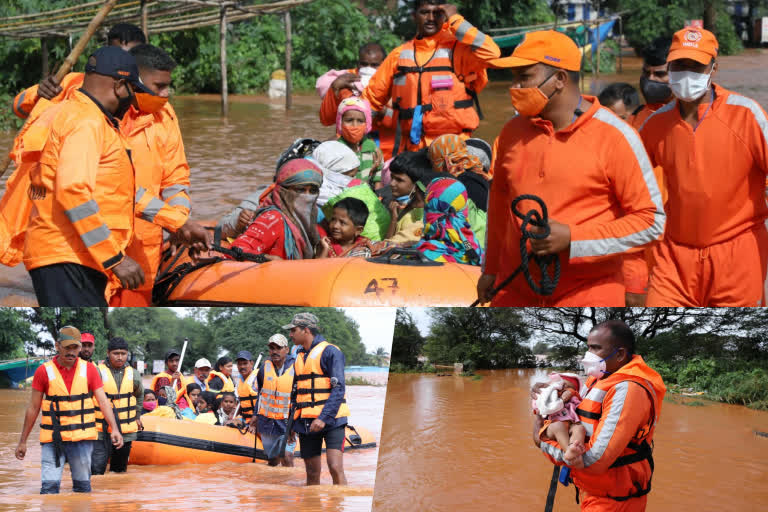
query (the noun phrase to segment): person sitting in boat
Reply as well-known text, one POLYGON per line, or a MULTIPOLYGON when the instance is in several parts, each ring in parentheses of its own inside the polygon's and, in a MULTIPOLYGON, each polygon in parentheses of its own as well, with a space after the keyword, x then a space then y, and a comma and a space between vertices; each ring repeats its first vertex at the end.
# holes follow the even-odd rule
POLYGON ((319 145, 312 153, 312 157, 323 171, 323 179, 317 202, 318 207, 322 207, 332 198, 336 196, 349 187, 363 184, 363 182, 355 177, 360 167, 360 160, 353 150, 341 142, 337 141, 327 141, 319 145))
POLYGON ((217 418, 213 408, 216 400, 215 398, 216 394, 212 392, 203 391, 198 398, 197 409, 198 414, 194 421, 196 421, 212 425, 216 425, 217 418))
POLYGON ((242 417, 238 414, 239 410, 235 393, 230 391, 222 392, 221 398, 218 402, 219 406, 216 413, 217 425, 230 426, 237 427, 242 425, 243 423, 242 417))
POLYGON ((333 208, 333 214, 328 223, 327 235, 321 238, 321 248, 315 258, 360 257, 367 258, 371 256, 370 240, 362 235, 368 216, 368 210, 364 202, 356 198, 348 197, 336 203, 333 208))
POLYGON ((391 216, 390 225, 386 234, 385 241, 396 244, 417 242, 420 238, 423 230, 424 186, 419 187, 419 182, 423 176, 431 173, 431 165, 424 152, 405 152, 398 155, 391 163, 389 167, 392 199, 388 205, 391 216))
POLYGON ((380 172, 383 162, 383 156, 376 144, 368 135, 372 129, 372 117, 370 105, 367 101, 356 97, 350 97, 341 101, 337 110, 336 127, 339 142, 343 143, 354 151, 360 162, 359 170, 355 176, 367 183, 373 188, 381 188, 381 177, 380 172))
POLYGON ((312 259, 320 239, 316 226, 318 213, 316 203, 323 178, 323 172, 315 163, 307 159, 301 158, 290 160, 281 166, 276 175, 274 184, 263 193, 259 208, 255 211, 243 210, 239 216, 251 217, 246 231, 236 238, 232 245, 252 254, 264 254, 269 260, 291 259, 312 259))
POLYGON ((198 413, 196 408, 202 389, 197 383, 189 383, 186 388, 187 391, 185 396, 180 397, 177 401, 177 405, 178 405, 184 418, 194 420, 198 413))
POLYGON ((571 373, 551 373, 546 387, 540 388, 538 398, 532 401, 533 412, 542 417, 545 421, 539 434, 545 434, 550 439, 555 439, 561 447, 567 447, 562 458, 568 466, 576 468, 583 468, 582 456, 585 451, 586 428, 581 424, 576 409, 582 401, 579 392, 582 386, 578 375, 571 373))
POLYGON ((472 203, 472 208, 486 209, 489 195, 491 175, 486 170, 480 158, 469 152, 466 142, 457 135, 449 134, 438 137, 429 146, 428 154, 434 171, 441 173, 445 172, 453 176, 466 187, 468 196, 472 203))
POLYGON ((219 392, 223 391, 230 392, 234 392, 235 388, 234 383, 231 378, 233 366, 233 362, 231 358, 227 356, 223 356, 216 361, 215 369, 210 372, 206 382, 206 390, 219 392))
POLYGON ((176 390, 183 390, 187 382, 185 378, 180 371, 179 365, 180 359, 180 352, 176 349, 169 349, 165 356, 165 370, 157 374, 152 380, 150 388, 157 394, 163 386, 171 386, 173 381, 176 390))
POLYGON ((156 394, 153 390, 149 389, 144 389, 144 396, 143 400, 142 409, 140 413, 142 415, 147 414, 153 412, 157 408, 158 404, 158 400, 156 394))
POLYGON ((183 416, 177 402, 177 395, 174 389, 170 386, 163 386, 157 393, 158 404, 153 411, 144 414, 148 416, 156 416, 174 419, 183 419, 183 416))
POLYGON ((458 180, 446 177, 441 177, 432 181, 427 188, 424 216, 424 232, 420 241, 414 247, 431 260, 442 262, 454 262, 472 265, 480 265, 482 256, 482 250, 473 231, 469 221, 467 203, 468 199, 466 189, 458 180))

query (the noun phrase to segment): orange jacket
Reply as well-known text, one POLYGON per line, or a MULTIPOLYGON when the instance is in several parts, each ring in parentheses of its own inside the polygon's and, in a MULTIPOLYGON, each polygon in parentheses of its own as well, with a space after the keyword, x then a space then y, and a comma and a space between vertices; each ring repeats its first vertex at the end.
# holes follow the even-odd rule
MULTIPOLYGON (((483 271, 503 279, 520 264, 520 221, 512 214, 510 206, 513 199, 522 194, 536 194, 546 203, 550 219, 569 225, 571 232, 570 251, 561 253, 562 280, 610 276, 618 271, 621 254, 659 238, 664 230, 665 217, 659 186, 638 134, 609 110, 600 106, 595 97, 583 96, 593 105, 567 128, 554 133, 552 123, 541 118, 515 117, 506 124, 494 145, 497 156, 489 200, 486 257, 483 271)), ((524 213, 538 205, 529 201, 522 201, 517 208, 524 213)), ((497 295, 500 304, 505 293, 515 293, 511 285, 497 295)))
MULTIPOLYGON (((391 158, 394 145, 395 132, 393 115, 394 117, 394 112, 389 106, 385 106, 382 115, 373 117, 372 130, 378 132, 379 140, 379 146, 386 160, 391 158)), ((325 126, 330 126, 335 125, 340 102, 349 97, 353 96, 352 92, 345 89, 340 91, 338 97, 334 93, 332 88, 329 88, 322 101, 319 113, 320 122, 325 126)), ((357 73, 358 69, 351 69, 346 72, 353 73, 357 73)))
MULTIPOLYGON (((598 380, 590 377, 587 382, 583 400, 576 411, 589 437, 583 457, 584 469, 572 469, 571 475, 576 486, 594 496, 621 498, 640 496, 649 493, 652 474, 652 446, 655 429, 659 419, 666 388, 660 375, 645 364, 641 356, 635 354, 630 361, 616 372, 598 380)), ((563 451, 556 441, 542 439, 541 450, 553 464, 563 465, 563 451)))
POLYGON ((188 190, 190 185, 189 170, 177 117, 171 105, 168 103, 156 114, 140 114, 133 106, 121 121, 121 130, 132 152, 132 159, 135 166, 137 219, 135 223, 134 236, 125 253, 141 265, 145 275, 145 283, 138 290, 151 290, 161 260, 163 229, 175 233, 188 219, 191 206, 188 190))
POLYGON ((627 119, 627 123, 637 130, 641 129, 640 128, 647 119, 658 110, 665 105, 660 103, 658 104, 646 104, 641 106, 627 119))
POLYGON ((57 263, 70 262, 104 271, 121 262, 124 257, 124 250, 132 235, 134 211, 134 171, 117 120, 84 92, 76 91, 71 99, 65 102, 52 121, 50 134, 40 156, 41 182, 46 191, 46 198, 35 201, 28 225, 23 260, 28 270, 57 263))
MULTIPOLYGON (((40 98, 37 93, 38 89, 37 84, 24 90, 15 97, 12 106, 14 114, 22 119, 26 119, 30 114, 40 98)), ((84 78, 84 73, 68 73, 62 80, 60 85, 63 90, 60 94, 51 100, 54 104, 69 98, 72 92, 82 86, 84 78)))
POLYGON ((669 220, 665 236, 676 243, 700 248, 724 242, 763 224, 768 216, 768 209, 765 198, 768 169, 768 119, 762 108, 753 100, 731 92, 714 84, 715 100, 710 104, 698 106, 700 123, 695 130, 681 118, 677 101, 668 104, 646 120, 640 131, 651 161, 664 169, 668 200, 667 205, 669 220))
POLYGON ((411 63, 408 67, 423 66, 434 61, 442 62, 437 70, 425 73, 421 80, 421 105, 431 105, 424 115, 424 134, 418 144, 411 144, 408 135, 412 123, 407 110, 394 109, 401 134, 400 144, 395 140, 396 153, 405 150, 415 150, 426 146, 439 135, 446 133, 463 133, 466 137, 477 127, 478 117, 469 104, 466 108, 455 108, 457 101, 469 99, 465 89, 479 93, 487 83, 486 62, 500 56, 500 50, 492 38, 480 31, 458 14, 451 17, 440 32, 434 36, 414 39, 398 47, 385 58, 363 93, 363 98, 369 101, 374 111, 383 111, 391 98, 393 105, 410 110, 418 101, 418 90, 419 74, 410 72, 402 74, 398 68, 411 63), (430 80, 433 75, 446 75, 453 78, 453 88, 433 93, 430 80), (452 67, 454 71, 446 70, 445 66, 452 67))

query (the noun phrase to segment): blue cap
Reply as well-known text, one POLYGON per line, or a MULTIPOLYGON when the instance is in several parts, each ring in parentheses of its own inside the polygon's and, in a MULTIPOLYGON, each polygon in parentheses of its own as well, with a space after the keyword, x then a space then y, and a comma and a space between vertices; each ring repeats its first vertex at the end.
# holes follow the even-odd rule
POLYGON ((134 56, 119 47, 113 46, 106 46, 98 49, 88 58, 85 68, 85 73, 94 73, 119 79, 124 79, 130 83, 136 91, 155 95, 140 80, 138 69, 134 56))
POLYGON ((251 361, 253 360, 253 356, 250 352, 246 350, 241 350, 237 355, 236 360, 244 359, 245 360, 251 361))

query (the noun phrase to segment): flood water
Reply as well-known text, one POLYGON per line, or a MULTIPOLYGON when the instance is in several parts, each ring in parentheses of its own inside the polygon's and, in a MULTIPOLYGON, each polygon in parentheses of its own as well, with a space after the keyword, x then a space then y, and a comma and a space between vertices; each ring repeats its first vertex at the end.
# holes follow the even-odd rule
MULTIPOLYGON (((239 203, 241 199, 260 184, 271 181, 276 161, 281 152, 297 138, 308 137, 324 140, 334 137, 334 128, 320 126, 317 114, 321 100, 313 93, 295 95, 292 109, 286 112, 283 99, 270 100, 264 96, 231 97, 230 114, 226 120, 220 117, 220 97, 212 95, 174 98, 172 102, 179 118, 191 174, 192 218, 197 219, 217 219, 239 203)), ((768 106, 768 90, 764 86, 768 79, 768 51, 750 50, 737 57, 722 57, 717 83, 752 97, 764 106, 768 106)), ((509 82, 495 81, 490 83, 480 96, 485 117, 475 135, 492 143, 513 112, 508 92, 509 82)), ((0 268, 0 305, 36 305, 32 285, 22 264, 12 269, 0 268)), ((639 57, 624 57, 622 74, 601 75, 596 79, 585 76, 584 91, 596 95, 608 82, 625 81, 637 86, 641 65, 639 57)), ((0 147, 4 148, 10 145, 12 134, 0 132, 0 147)))
MULTIPOLYGON (((489 510, 541 510, 544 506, 553 467, 532 443, 532 421, 529 389, 532 382, 546 379, 546 372, 539 370, 499 370, 480 372, 482 380, 459 377, 438 377, 430 375, 390 375, 374 501, 374 512, 410 510, 485 512, 489 510)), ((647 509, 656 512, 742 510, 740 511, 768 510, 768 438, 756 436, 754 431, 768 431, 768 413, 742 407, 702 401, 705 405, 684 405, 666 400, 663 406, 655 437, 655 472, 647 509)), ((555 511, 578 511, 573 488, 559 485, 555 511)), ((691 403, 692 399, 673 396, 674 401, 691 403)))
POLYGON ((377 448, 345 453, 344 464, 349 486, 333 486, 323 454, 321 485, 306 488, 304 463, 296 458, 294 468, 272 468, 262 463, 239 464, 231 462, 203 465, 188 464, 173 466, 129 466, 127 473, 91 477, 93 492, 89 495, 73 494, 68 465, 64 470, 60 495, 40 495, 40 460, 39 427, 34 429, 27 443, 27 456, 19 462, 14 455, 23 423, 24 414, 31 391, 0 389, 0 482, 0 509, 4 511, 33 512, 127 512, 177 510, 193 511, 228 510, 246 511, 259 509, 272 511, 331 512, 340 511, 369 512, 371 508, 386 386, 347 386, 347 398, 352 415, 349 423, 368 429, 376 436, 377 448))

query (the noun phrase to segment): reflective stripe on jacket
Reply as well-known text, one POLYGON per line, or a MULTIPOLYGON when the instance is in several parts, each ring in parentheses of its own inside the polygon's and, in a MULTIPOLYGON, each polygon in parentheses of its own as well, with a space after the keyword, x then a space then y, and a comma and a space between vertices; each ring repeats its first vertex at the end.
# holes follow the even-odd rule
POLYGON ((99 437, 95 424, 95 416, 94 403, 88 388, 87 369, 88 362, 78 358, 71 389, 67 390, 66 384, 54 362, 50 361, 44 364, 48 379, 48 388, 42 399, 42 416, 40 426, 40 443, 47 443, 53 442, 53 432, 56 427, 61 434, 62 441, 76 442, 86 440, 95 440, 99 437))
MULTIPOLYGON (((98 366, 100 371, 104 390, 110 402, 113 406, 113 413, 115 413, 115 419, 119 424, 120 432, 123 434, 138 432, 136 404, 137 406, 136 398, 133 394, 134 390, 134 383, 133 368, 126 365, 119 391, 111 369, 104 364, 98 366)), ((96 423, 96 428, 99 432, 103 431, 104 416, 97 405, 95 413, 96 423)), ((111 427, 107 425, 108 433, 112 432, 111 427)))
POLYGON ((263 383, 260 392, 258 415, 277 420, 287 419, 290 412, 290 402, 295 370, 293 365, 278 376, 271 361, 267 360, 264 365, 264 370, 263 383))

